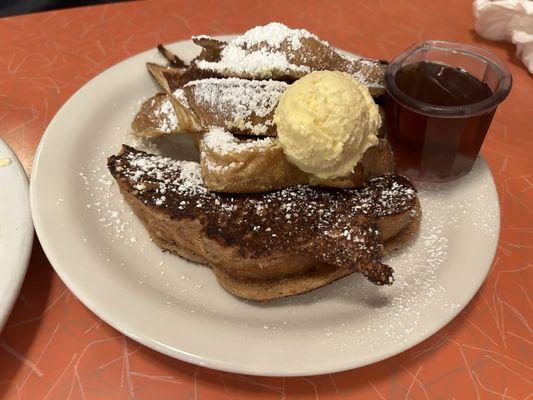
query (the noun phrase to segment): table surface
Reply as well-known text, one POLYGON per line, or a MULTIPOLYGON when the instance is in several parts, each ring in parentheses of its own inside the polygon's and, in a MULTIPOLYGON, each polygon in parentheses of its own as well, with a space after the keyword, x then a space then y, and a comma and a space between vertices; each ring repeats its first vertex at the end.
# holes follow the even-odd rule
POLYGON ((533 279, 531 263, 533 259, 532 223, 533 79, 513 56, 513 45, 485 41, 475 34, 470 2, 465 0, 399 1, 293 1, 212 1, 196 0, 135 2, 67 10, 0 19, 0 136, 12 146, 29 173, 36 147, 47 125, 60 106, 79 88, 98 73, 125 58, 163 43, 189 38, 193 34, 221 34, 241 32, 253 26, 278 20, 294 27, 305 27, 336 46, 371 57, 389 59, 415 41, 432 38, 478 44, 490 49, 508 62, 514 78, 514 87, 508 99, 498 109, 482 151, 489 164, 496 182, 501 204, 501 236, 491 272, 482 288, 462 313, 442 330, 416 347, 390 359, 367 367, 335 374, 306 378, 276 378, 254 377, 220 372, 184 363, 159 354, 128 339, 95 316, 74 297, 54 272, 36 239, 27 276, 13 311, 0 337, 0 398, 40 399, 131 398, 214 398, 218 399, 281 398, 353 398, 358 395, 365 399, 516 399, 533 398, 532 336, 533 308, 530 296, 533 279))

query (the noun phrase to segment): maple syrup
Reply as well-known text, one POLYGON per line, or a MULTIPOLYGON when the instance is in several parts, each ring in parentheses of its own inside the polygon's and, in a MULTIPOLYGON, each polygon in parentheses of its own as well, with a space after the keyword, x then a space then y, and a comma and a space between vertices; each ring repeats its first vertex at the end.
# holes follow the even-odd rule
MULTIPOLYGON (((449 181, 469 172, 477 157, 498 104, 507 96, 511 85, 510 75, 501 74, 483 58, 482 68, 475 64, 479 72, 475 76, 465 69, 458 66, 449 65, 444 61, 450 61, 450 55, 442 56, 443 60, 428 61, 427 53, 422 57, 415 55, 413 62, 391 63, 385 77, 387 91, 385 100, 386 110, 387 135, 395 156, 396 169, 418 180, 435 181, 449 181), (502 82, 506 85, 502 89, 502 82)), ((441 44, 454 45, 446 42, 424 42, 441 44)), ((479 61, 476 59, 462 62, 466 64, 479 61)), ((447 50, 455 57, 453 50, 447 50)))

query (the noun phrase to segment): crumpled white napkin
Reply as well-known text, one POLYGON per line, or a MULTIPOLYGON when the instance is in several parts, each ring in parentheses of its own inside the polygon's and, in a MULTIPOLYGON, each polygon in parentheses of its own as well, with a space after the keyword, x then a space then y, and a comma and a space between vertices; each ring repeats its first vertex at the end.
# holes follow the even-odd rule
POLYGON ((474 15, 476 19, 475 30, 483 37, 489 40, 502 40, 509 41, 516 45, 516 56, 520 58, 528 70, 533 74, 533 1, 525 0, 475 0, 473 6, 474 15))

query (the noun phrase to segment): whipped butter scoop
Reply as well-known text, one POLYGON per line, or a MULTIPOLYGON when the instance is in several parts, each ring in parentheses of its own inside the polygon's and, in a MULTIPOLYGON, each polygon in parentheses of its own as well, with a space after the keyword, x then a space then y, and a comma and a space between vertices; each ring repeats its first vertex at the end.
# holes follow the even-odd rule
POLYGON ((368 148, 378 143, 377 132, 381 124, 381 120, 378 109, 367 88, 348 74, 331 71, 319 71, 308 74, 291 85, 282 95, 275 112, 274 121, 277 126, 278 139, 288 160, 304 171, 324 180, 348 175, 359 161, 368 148))

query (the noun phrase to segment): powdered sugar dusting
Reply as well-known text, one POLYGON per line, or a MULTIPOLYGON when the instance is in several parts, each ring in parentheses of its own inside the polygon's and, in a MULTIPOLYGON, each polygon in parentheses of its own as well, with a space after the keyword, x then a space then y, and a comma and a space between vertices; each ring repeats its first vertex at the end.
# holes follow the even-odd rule
MULTIPOLYGON (((101 227, 103 228, 110 234, 112 243, 118 239, 124 243, 128 247, 135 246, 137 242, 136 234, 130 230, 130 219, 134 213, 125 204, 124 199, 117 197, 112 189, 114 182, 105 167, 91 162, 91 166, 80 168, 78 175, 87 194, 87 202, 83 205, 88 212, 96 213, 96 219, 101 227)), ((86 238, 83 242, 87 242, 86 238)))
POLYGON ((173 92, 173 95, 179 103, 183 106, 188 109, 190 109, 190 107, 188 101, 186 97, 183 89, 179 88, 173 92))
POLYGON ((355 58, 351 56, 342 55, 344 58, 350 62, 353 67, 357 66, 357 70, 350 69, 348 72, 358 81, 362 84, 368 87, 376 87, 380 88, 384 87, 382 80, 381 75, 377 75, 371 72, 376 69, 377 61, 373 60, 359 58, 355 58))
POLYGON ((179 128, 179 122, 173 106, 169 99, 164 99, 161 103, 152 98, 151 103, 153 114, 153 118, 150 119, 156 124, 155 127, 157 130, 166 133, 171 133, 177 131, 179 128))
POLYGON ((236 137, 222 128, 218 127, 214 127, 204 135, 201 142, 210 150, 220 155, 223 155, 233 153, 239 153, 253 149, 258 151, 262 151, 273 146, 279 146, 275 138, 265 138, 254 140, 241 140, 236 137))
MULTIPOLYGON (((446 260, 448 248, 448 238, 443 235, 446 222, 440 213, 443 198, 437 199, 434 193, 422 191, 419 196, 423 212, 423 217, 417 241, 400 252, 401 257, 394 256, 395 276, 395 284, 388 288, 384 288, 380 296, 386 296, 389 300, 388 306, 379 310, 379 316, 389 322, 381 329, 387 341, 394 343, 399 341, 398 329, 405 330, 406 336, 400 339, 406 341, 410 335, 416 334, 421 316, 419 309, 431 304, 437 304, 444 309, 453 309, 459 306, 449 300, 444 289, 439 286, 437 278, 440 269, 446 260), (391 310, 402 310, 400 312, 391 310)), ((385 260, 392 263, 393 261, 385 260)))
POLYGON ((233 169, 237 168, 242 165, 242 163, 234 162, 227 163, 223 164, 216 163, 212 161, 209 157, 205 157, 201 159, 202 165, 206 167, 209 172, 220 174, 226 173, 233 169))
POLYGON ((287 89, 288 83, 270 80, 260 81, 235 78, 217 79, 211 78, 202 80, 189 82, 185 87, 190 88, 196 103, 219 113, 224 113, 226 120, 227 128, 237 128, 255 134, 265 134, 269 128, 274 125, 272 118, 275 109, 283 92, 287 89), (255 117, 255 121, 251 120, 255 117))
POLYGON ((206 193, 207 191, 203 184, 203 180, 201 176, 199 163, 194 162, 174 160, 170 158, 154 155, 150 155, 146 157, 134 157, 128 153, 126 158, 132 168, 125 169, 123 172, 126 177, 134 182, 140 182, 135 187, 138 191, 143 191, 147 189, 146 183, 144 183, 147 178, 151 178, 150 185, 156 185, 155 193, 160 201, 157 205, 161 205, 165 203, 168 192, 185 192, 191 194, 202 193, 206 193), (169 177, 178 172, 180 185, 169 177))
POLYGON ((273 71, 282 72, 293 71, 303 73, 308 73, 312 70, 307 66, 303 65, 299 66, 289 62, 285 54, 278 52, 273 52, 263 48, 255 51, 247 51, 239 47, 228 45, 223 49, 221 61, 215 62, 200 60, 195 62, 198 68, 220 72, 229 72, 246 75, 252 75, 258 77, 267 77, 271 75, 273 71))
POLYGON ((280 23, 273 22, 264 26, 259 26, 251 29, 227 44, 222 51, 220 61, 214 62, 202 60, 197 61, 196 65, 201 69, 207 69, 222 72, 227 71, 258 76, 269 76, 272 71, 285 72, 290 71, 304 73, 310 72, 310 67, 302 65, 296 65, 289 62, 285 51, 294 51, 301 48, 301 38, 312 38, 318 40, 316 36, 303 29, 291 29, 280 23), (285 43, 287 47, 284 52, 282 47, 285 43))
POLYGON ((318 37, 304 29, 292 29, 281 23, 273 22, 266 25, 254 27, 235 39, 232 43, 237 46, 241 46, 247 48, 251 48, 266 43, 271 47, 275 49, 280 47, 286 41, 288 41, 292 49, 296 50, 301 47, 300 38, 312 38, 318 40, 318 37))
POLYGON ((180 169, 180 178, 181 183, 180 188, 181 191, 197 192, 197 191, 205 193, 206 189, 204 188, 203 179, 201 175, 200 165, 195 162, 189 162, 183 161, 179 163, 180 169))

